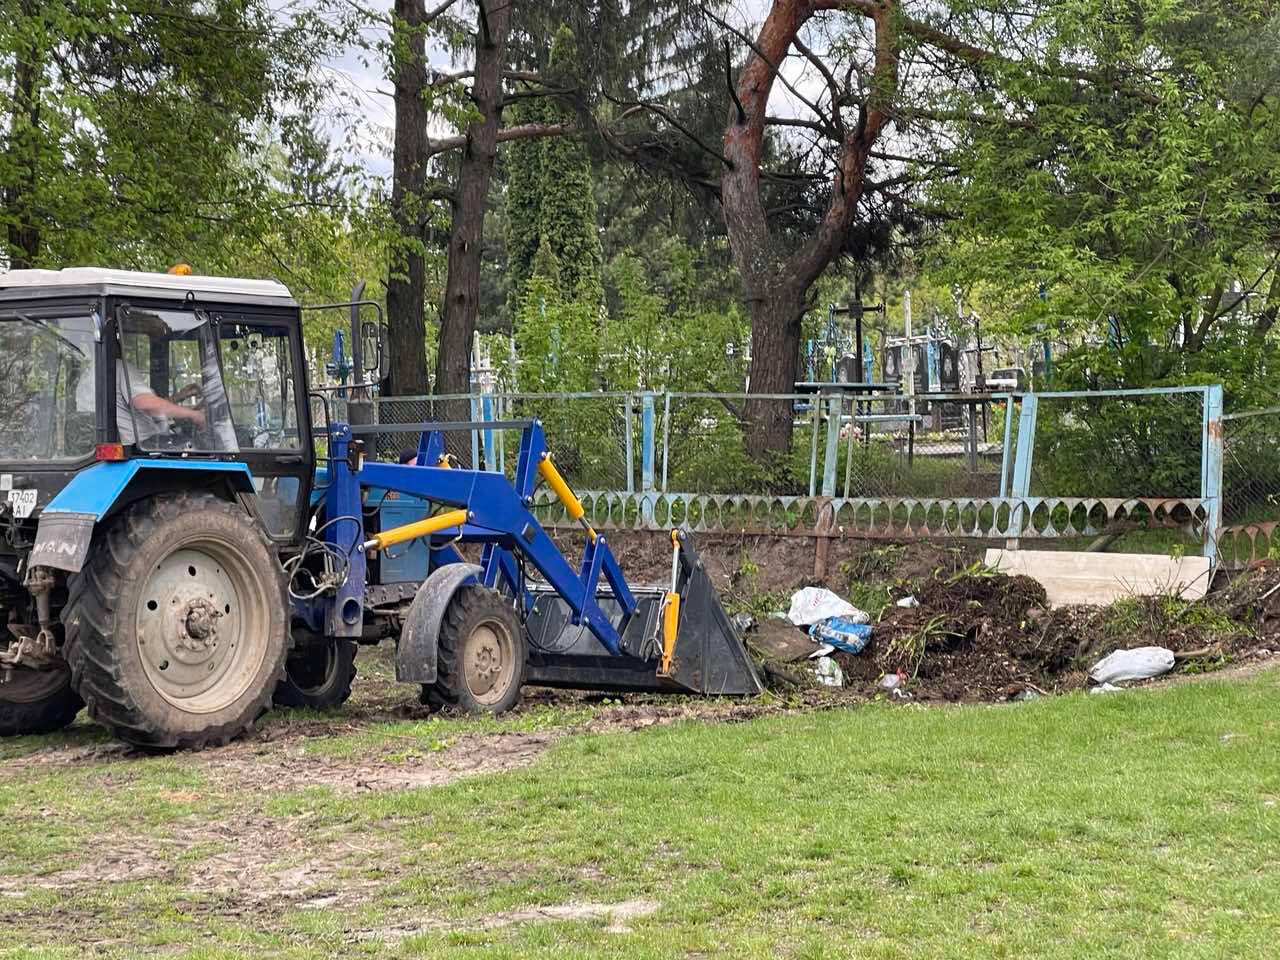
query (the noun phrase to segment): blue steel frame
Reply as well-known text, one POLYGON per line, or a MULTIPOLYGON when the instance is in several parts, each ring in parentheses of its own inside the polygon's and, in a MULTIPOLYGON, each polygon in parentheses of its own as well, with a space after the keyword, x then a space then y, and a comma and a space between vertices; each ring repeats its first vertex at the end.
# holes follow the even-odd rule
POLYGON ((1203 553, 1213 566, 1217 561, 1217 543, 1222 520, 1223 432, 1223 389, 1220 385, 1093 391, 1071 391, 992 395, 1007 402, 1000 496, 1011 509, 1011 547, 1015 547, 1024 521, 1024 512, 1034 508, 1036 500, 1030 493, 1038 404, 1040 399, 1099 397, 1131 397, 1166 394, 1195 393, 1201 396, 1203 413, 1202 424, 1201 498, 1206 510, 1203 553), (1009 476, 1009 447, 1015 398, 1022 403, 1010 481, 1009 476))
POLYGON ((621 655, 621 634, 638 605, 604 536, 589 537, 577 574, 529 509, 538 479, 538 464, 548 450, 541 422, 534 420, 522 430, 514 481, 500 473, 436 466, 445 449, 441 432, 428 430, 421 435, 414 464, 362 462, 348 425, 336 423, 331 431, 331 466, 326 497, 325 541, 351 558, 347 578, 326 614, 326 628, 331 636, 357 636, 362 628, 366 571, 360 490, 373 487, 400 492, 469 511, 466 524, 431 536, 431 567, 463 561, 453 545, 458 542, 483 544, 481 577, 486 588, 505 588, 519 603, 523 617, 532 613, 533 598, 523 583, 520 559, 529 562, 569 606, 573 624, 585 625, 610 655, 621 655), (602 577, 609 585, 622 614, 616 626, 597 602, 596 595, 602 577))

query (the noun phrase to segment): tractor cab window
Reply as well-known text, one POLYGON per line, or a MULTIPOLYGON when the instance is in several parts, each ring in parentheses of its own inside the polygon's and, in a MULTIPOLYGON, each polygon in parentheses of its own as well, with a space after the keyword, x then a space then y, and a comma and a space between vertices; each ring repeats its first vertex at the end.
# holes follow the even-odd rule
POLYGON ((116 418, 120 441, 149 451, 235 453, 240 449, 222 376, 215 334, 209 316, 201 310, 161 310, 125 306, 118 311, 120 356, 115 365, 116 418))
POLYGON ((0 311, 0 461, 38 461, 78 459, 92 454, 96 440, 95 353, 99 318, 95 308, 39 307, 28 309, 6 307, 0 311))
POLYGON ((292 449, 300 446, 289 330, 286 326, 252 322, 229 315, 218 317, 217 329, 224 381, 236 430, 242 448, 263 449, 292 449))

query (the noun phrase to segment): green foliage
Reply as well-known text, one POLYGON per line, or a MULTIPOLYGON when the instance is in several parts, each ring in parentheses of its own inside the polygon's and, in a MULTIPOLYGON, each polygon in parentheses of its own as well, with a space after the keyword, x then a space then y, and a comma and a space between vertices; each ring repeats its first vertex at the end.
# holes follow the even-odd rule
MULTIPOLYGON (((533 269, 539 245, 546 243, 561 265, 556 282, 564 298, 594 305, 603 301, 602 254, 597 225, 592 162, 579 136, 553 136, 530 139, 516 145, 507 160, 510 172, 507 201, 507 241, 509 289, 518 304, 533 269)), ((549 84, 571 86, 577 57, 575 37, 570 29, 561 25, 552 42, 547 79, 549 84)), ((574 111, 557 97, 531 96, 515 113, 516 123, 571 124, 576 120, 574 111)))
POLYGON ((1063 0, 1046 5, 1028 33, 1039 69, 995 66, 989 91, 953 97, 952 107, 986 119, 961 125, 961 146, 950 159, 964 175, 936 188, 933 199, 950 214, 946 237, 930 275, 936 280, 984 290, 992 330, 1026 340, 1048 337, 1067 347, 1055 386, 1125 386, 1222 381, 1232 403, 1249 406, 1275 395, 1274 378, 1262 373, 1277 360, 1270 332, 1280 303, 1277 261, 1280 212, 1274 201, 1280 159, 1280 104, 1273 81, 1280 69, 1280 20, 1269 2, 1215 0, 1208 4, 1139 0, 1121 12, 1108 0, 1063 0))
POLYGON ((279 14, 264 2, 167 3, 145 2, 128 7, 112 2, 77 3, 66 0, 12 4, 0 37, 0 60, 7 64, 8 81, 0 85, 0 112, 9 120, 5 149, 0 155, 1 221, 9 230, 9 261, 53 267, 85 263, 156 269, 263 234, 289 201, 271 175, 263 130, 276 127, 289 110, 309 110, 316 94, 311 68, 331 49, 332 36, 316 16, 279 14))
POLYGON ((589 303, 565 300, 560 290, 560 261, 544 238, 534 260, 534 270, 527 283, 515 324, 517 349, 521 359, 516 372, 516 385, 521 392, 584 391, 597 388, 599 356, 598 313, 589 303))

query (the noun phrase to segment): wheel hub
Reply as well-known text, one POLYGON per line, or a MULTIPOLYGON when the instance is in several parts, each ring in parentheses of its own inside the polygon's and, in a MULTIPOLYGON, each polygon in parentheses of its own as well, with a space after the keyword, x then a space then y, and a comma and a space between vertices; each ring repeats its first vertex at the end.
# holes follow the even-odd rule
POLYGON ((464 669, 465 681, 473 696, 482 702, 499 699, 510 680, 514 665, 514 655, 512 639, 504 627, 494 622, 485 622, 476 626, 469 639, 464 656, 464 669))
POLYGON ((216 645, 216 623, 218 618, 222 616, 222 611, 216 608, 207 598, 197 597, 187 603, 184 613, 180 618, 180 630, 186 641, 185 645, 181 640, 178 644, 192 650, 212 650, 216 645))
POLYGON ((211 712, 238 698, 247 680, 246 668, 265 641, 247 627, 255 621, 256 593, 250 586, 251 573, 221 549, 204 549, 203 545, 183 547, 166 556, 155 568, 143 586, 137 609, 137 641, 146 675, 160 695, 173 704, 194 712, 211 712))

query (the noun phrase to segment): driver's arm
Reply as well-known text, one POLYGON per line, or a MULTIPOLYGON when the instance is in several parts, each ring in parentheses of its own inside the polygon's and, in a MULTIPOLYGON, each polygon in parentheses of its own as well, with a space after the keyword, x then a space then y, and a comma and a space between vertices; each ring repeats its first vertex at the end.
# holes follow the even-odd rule
POLYGON ((195 383, 191 383, 172 394, 169 399, 175 403, 181 403, 186 400, 191 398, 200 396, 202 392, 201 386, 195 383))
POLYGON ((202 411, 182 406, 164 399, 153 393, 136 394, 132 399, 132 404, 136 409, 153 417, 167 417, 171 419, 185 419, 193 421, 198 425, 204 425, 206 418, 202 411))

